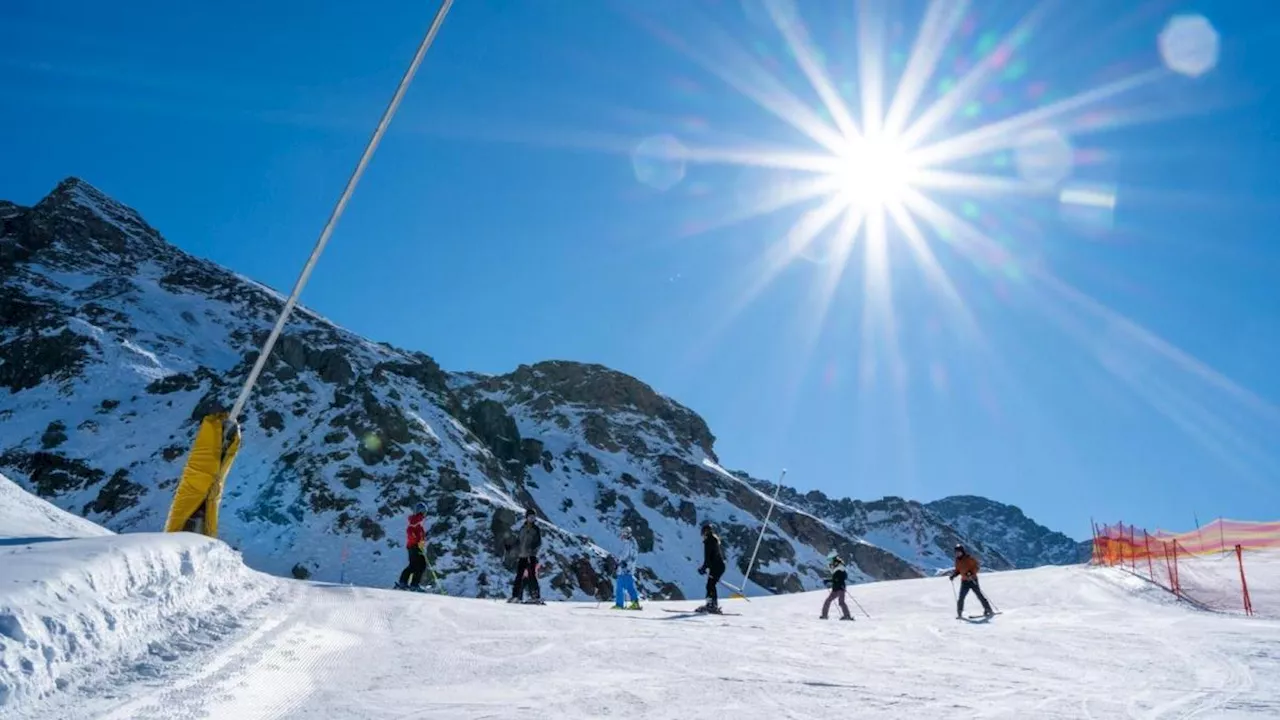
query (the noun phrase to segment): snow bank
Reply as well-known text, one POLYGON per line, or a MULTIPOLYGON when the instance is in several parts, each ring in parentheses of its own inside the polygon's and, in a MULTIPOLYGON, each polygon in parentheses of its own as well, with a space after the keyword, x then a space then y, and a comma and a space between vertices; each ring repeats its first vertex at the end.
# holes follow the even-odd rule
POLYGON ((52 539, 102 536, 111 534, 109 531, 83 518, 70 514, 31 494, 5 476, 0 474, 0 545, 10 545, 16 542, 28 542, 52 539))
POLYGON ((146 533, 0 546, 0 715, 65 689, 112 682, 113 674, 160 676, 164 665, 201 648, 211 647, 239 631, 244 611, 267 596, 276 580, 245 568, 238 553, 221 542, 195 535, 146 533))

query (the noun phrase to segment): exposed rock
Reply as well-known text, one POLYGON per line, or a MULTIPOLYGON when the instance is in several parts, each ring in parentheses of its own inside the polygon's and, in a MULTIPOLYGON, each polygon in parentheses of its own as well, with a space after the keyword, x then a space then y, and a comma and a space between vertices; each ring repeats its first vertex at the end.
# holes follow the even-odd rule
POLYGON ((525 466, 530 466, 536 465, 542 462, 545 444, 540 440, 531 438, 521 438, 521 459, 525 466))
POLYGON ((474 404, 466 410, 468 427, 490 448, 497 457, 503 460, 513 460, 523 463, 524 457, 523 448, 520 435, 514 420, 503 405, 497 401, 485 399, 474 404))
POLYGON ((90 357, 90 349, 96 346, 95 341, 65 329, 54 335, 42 335, 25 336, 0 345, 0 387, 7 388, 13 393, 34 388, 47 380, 70 380, 83 370, 90 357))
POLYGON ((275 410, 268 410, 259 415, 259 425, 266 430, 283 430, 285 427, 283 415, 279 412, 275 410))
POLYGON ((66 426, 62 421, 52 421, 46 428, 41 437, 41 447, 45 450, 50 450, 58 447, 67 441, 66 426))
POLYGON ((121 512, 136 505, 145 491, 144 487, 129 480, 129 475, 126 470, 120 469, 115 472, 110 479, 101 488, 95 500, 82 510, 86 513, 93 513, 103 515, 113 515, 121 512))

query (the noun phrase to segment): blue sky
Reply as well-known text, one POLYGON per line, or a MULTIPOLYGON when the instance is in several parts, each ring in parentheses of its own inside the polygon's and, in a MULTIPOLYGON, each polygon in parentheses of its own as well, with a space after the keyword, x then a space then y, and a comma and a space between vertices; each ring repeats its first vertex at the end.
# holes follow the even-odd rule
MULTIPOLYGON (((830 194, 733 222, 743 211, 760 210, 814 171, 773 167, 779 157, 833 155, 807 134, 800 106, 832 128, 839 124, 796 60, 807 47, 839 100, 859 120, 865 108, 859 30, 877 23, 886 94, 900 85, 926 5, 898 3, 891 15, 858 17, 851 3, 805 3, 800 19, 734 0, 645 2, 461 0, 455 5, 304 295, 304 303, 371 338, 430 353, 447 368, 497 372, 551 358, 600 362, 635 375, 700 412, 712 427, 723 464, 767 478, 787 466, 791 485, 861 498, 976 493, 1016 504, 1042 523, 1085 537, 1090 516, 1176 530, 1213 517, 1280 518, 1280 282, 1280 248, 1275 241, 1280 100, 1275 95, 1280 19, 1265 2, 1062 2, 1037 16, 1031 3, 974 4, 946 37, 910 120, 947 95, 961 99, 921 146, 996 125, 996 142, 948 161, 947 171, 1010 181, 998 187, 916 187, 935 210, 932 221, 908 203, 925 255, 890 221, 876 257, 867 230, 850 242, 832 227, 803 243, 793 228, 831 199, 830 194), (1201 12, 1220 37, 1217 66, 1196 77, 1163 72, 1157 37, 1171 17, 1201 12), (1112 211, 1065 202, 1062 190, 1115 200, 1112 211), (653 157, 634 150, 644 148, 687 148, 653 157), (990 72, 969 85, 963 80, 975 66, 990 72)), ((386 2, 375 13, 348 3, 141 3, 124 10, 75 0, 55 6, 22 0, 3 7, 0 197, 31 204, 67 175, 80 176, 142 212, 173 243, 281 289, 289 288, 435 8, 426 3, 386 2)))

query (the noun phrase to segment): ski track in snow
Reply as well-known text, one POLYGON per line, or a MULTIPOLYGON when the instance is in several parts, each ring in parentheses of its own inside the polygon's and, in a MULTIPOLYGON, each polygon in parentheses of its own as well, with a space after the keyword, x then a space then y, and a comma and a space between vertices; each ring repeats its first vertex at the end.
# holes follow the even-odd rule
MULTIPOLYGON (((116 672, 109 686, 74 687, 43 702, 26 705, 16 717, 179 719, 555 718, 578 717, 685 718, 711 710, 740 718, 881 717, 1066 718, 1274 717, 1280 714, 1280 621, 1204 613, 1179 605, 1144 582, 1117 570, 1051 567, 989 576, 983 588, 1004 613, 988 622, 957 622, 947 580, 935 578, 858 586, 853 594, 869 614, 851 623, 819 620, 822 592, 724 603, 738 616, 708 616, 660 612, 662 608, 689 609, 694 603, 650 603, 644 612, 613 612, 606 604, 562 603, 534 606, 274 579, 267 600, 245 613, 240 629, 216 645, 184 654, 161 671, 116 672)), ((1280 566, 1255 560, 1260 573, 1280 566)))

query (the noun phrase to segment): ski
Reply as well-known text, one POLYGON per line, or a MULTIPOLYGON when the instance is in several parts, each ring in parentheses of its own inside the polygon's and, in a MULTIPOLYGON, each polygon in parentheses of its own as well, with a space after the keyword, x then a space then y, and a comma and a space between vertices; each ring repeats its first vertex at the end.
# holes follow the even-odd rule
POLYGON ((735 616, 740 616, 740 613, 720 612, 707 612, 704 607, 699 607, 698 609, 688 610, 681 610, 665 608, 661 609, 666 612, 689 615, 712 615, 735 616))

